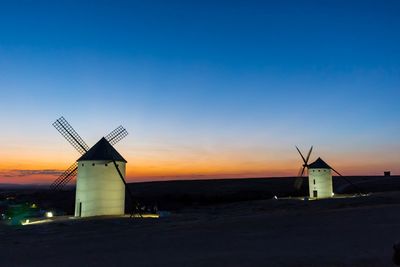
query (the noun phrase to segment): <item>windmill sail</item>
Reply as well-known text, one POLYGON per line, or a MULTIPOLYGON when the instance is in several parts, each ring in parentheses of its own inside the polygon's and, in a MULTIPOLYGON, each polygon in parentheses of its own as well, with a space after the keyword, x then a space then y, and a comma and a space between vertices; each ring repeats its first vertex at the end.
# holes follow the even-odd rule
MULTIPOLYGON (((74 129, 67 121, 64 117, 61 117, 52 124, 70 144, 82 155, 86 153, 89 149, 89 147, 74 129)), ((77 171, 78 166, 76 162, 75 162, 56 179, 50 186, 51 189, 56 190, 60 190, 76 177, 77 171)), ((129 134, 123 126, 119 126, 109 133, 105 138, 113 146, 129 134)))
POLYGON ((115 145, 117 143, 121 140, 128 135, 128 133, 124 127, 120 126, 118 127, 107 135, 105 138, 111 145, 115 145))
POLYGON ((65 119, 64 117, 60 117, 60 118, 56 120, 53 124, 53 125, 69 143, 81 154, 84 154, 89 148, 88 146, 78 134, 72 127, 65 119))
POLYGON ((62 188, 75 177, 76 177, 78 166, 77 162, 76 162, 73 164, 65 171, 51 184, 50 188, 54 190, 58 190, 62 188))
POLYGON ((306 158, 303 155, 297 146, 296 145, 296 149, 300 155, 303 161, 303 164, 299 171, 296 180, 295 178, 294 186, 296 190, 298 190, 302 187, 303 181, 303 176, 305 172, 305 169, 308 168, 308 163, 311 153, 313 149, 313 146, 311 146, 306 158))

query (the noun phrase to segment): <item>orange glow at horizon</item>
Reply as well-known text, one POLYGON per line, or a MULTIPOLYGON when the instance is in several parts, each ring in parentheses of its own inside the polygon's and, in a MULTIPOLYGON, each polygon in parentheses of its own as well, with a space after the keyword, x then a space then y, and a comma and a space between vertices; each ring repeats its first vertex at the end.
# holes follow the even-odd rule
MULTIPOLYGON (((135 153, 121 152, 128 161, 126 177, 129 182, 189 179, 249 178, 258 177, 270 177, 295 176, 301 165, 301 159, 293 152, 286 157, 287 151, 272 154, 264 153, 256 149, 238 151, 195 151, 187 152, 177 151, 173 153, 169 152, 145 153, 135 153)), ((60 152, 58 148, 41 151, 39 157, 37 151, 17 149, 13 152, 6 155, 0 152, 0 156, 5 159, 0 163, 0 183, 13 183, 17 184, 34 183, 43 184, 50 183, 58 177, 59 173, 68 168, 79 155, 71 153, 60 152)), ((323 158, 336 169, 344 175, 381 175, 386 170, 391 170, 393 174, 399 173, 400 169, 393 168, 397 163, 393 160, 384 159, 368 164, 368 156, 354 158, 353 154, 345 158, 334 153, 331 157, 323 158)), ((312 155, 311 160, 315 159, 317 155, 312 155)))
MULTIPOLYGON (((243 142, 239 144, 232 141, 226 142, 222 139, 214 142, 209 141, 201 143, 182 142, 168 143, 168 141, 127 142, 116 145, 116 149, 128 160, 126 177, 129 182, 140 181, 187 179, 242 178, 250 177, 295 176, 302 164, 301 159, 293 147, 285 145, 283 150, 280 145, 259 146, 243 142)), ((58 177, 59 173, 67 169, 80 155, 68 144, 57 138, 49 139, 44 137, 44 140, 31 140, 23 139, 18 142, 15 140, 7 144, 2 144, 3 148, 0 152, 0 183, 50 183, 58 177)), ((344 175, 382 175, 383 171, 390 170, 394 174, 400 174, 400 167, 397 160, 399 151, 397 147, 385 147, 368 151, 358 151, 354 148, 350 151, 343 151, 334 147, 328 147, 316 146, 309 162, 320 156, 329 164, 344 175)))

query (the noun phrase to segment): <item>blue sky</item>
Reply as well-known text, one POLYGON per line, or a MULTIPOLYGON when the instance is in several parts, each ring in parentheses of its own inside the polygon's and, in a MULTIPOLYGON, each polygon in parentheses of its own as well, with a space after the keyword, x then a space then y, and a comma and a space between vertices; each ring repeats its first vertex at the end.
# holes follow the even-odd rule
MULTIPOLYGON (((355 173, 380 173, 385 168, 400 171, 398 159, 400 155, 399 135, 400 59, 400 1, 334 1, 228 1, 0 1, 0 122, 4 128, 0 134, 2 157, 15 150, 25 161, 30 159, 24 152, 26 147, 40 155, 31 165, 43 166, 38 159, 61 168, 61 163, 49 162, 43 158, 63 152, 72 160, 77 157, 51 127, 51 122, 63 114, 90 145, 94 144, 99 137, 122 123, 132 133, 119 149, 134 163, 130 172, 135 177, 162 175, 162 168, 153 175, 151 169, 164 167, 168 169, 165 176, 173 176, 173 170, 190 169, 194 171, 178 175, 243 175, 256 167, 257 175, 286 174, 298 168, 291 163, 299 159, 292 147, 297 144, 304 147, 316 144, 316 153, 355 173), (221 162, 209 172, 195 164, 199 158, 207 162, 221 162), (244 166, 242 171, 229 167, 228 161, 244 166), (143 169, 143 174, 134 175, 134 168, 143 169)), ((24 166, 11 160, 2 169, 18 169, 24 166)))

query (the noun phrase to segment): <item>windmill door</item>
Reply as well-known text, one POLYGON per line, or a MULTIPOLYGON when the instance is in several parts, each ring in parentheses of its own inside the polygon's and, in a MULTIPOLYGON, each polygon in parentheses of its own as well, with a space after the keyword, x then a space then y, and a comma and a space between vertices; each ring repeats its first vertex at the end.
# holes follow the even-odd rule
POLYGON ((82 209, 82 202, 79 202, 78 211, 78 216, 81 217, 82 209))
POLYGON ((315 198, 319 197, 318 196, 317 190, 314 190, 313 193, 313 197, 315 198))

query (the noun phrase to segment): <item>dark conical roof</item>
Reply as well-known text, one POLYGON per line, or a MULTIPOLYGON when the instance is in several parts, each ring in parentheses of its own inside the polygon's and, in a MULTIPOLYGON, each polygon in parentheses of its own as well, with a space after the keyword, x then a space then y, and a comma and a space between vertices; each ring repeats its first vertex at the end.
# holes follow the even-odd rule
POLYGON ((99 160, 110 160, 121 161, 126 163, 127 162, 110 143, 103 137, 92 147, 82 156, 76 161, 80 161, 99 160))
POLYGON ((331 169, 331 167, 319 157, 316 161, 308 165, 308 169, 331 169))

